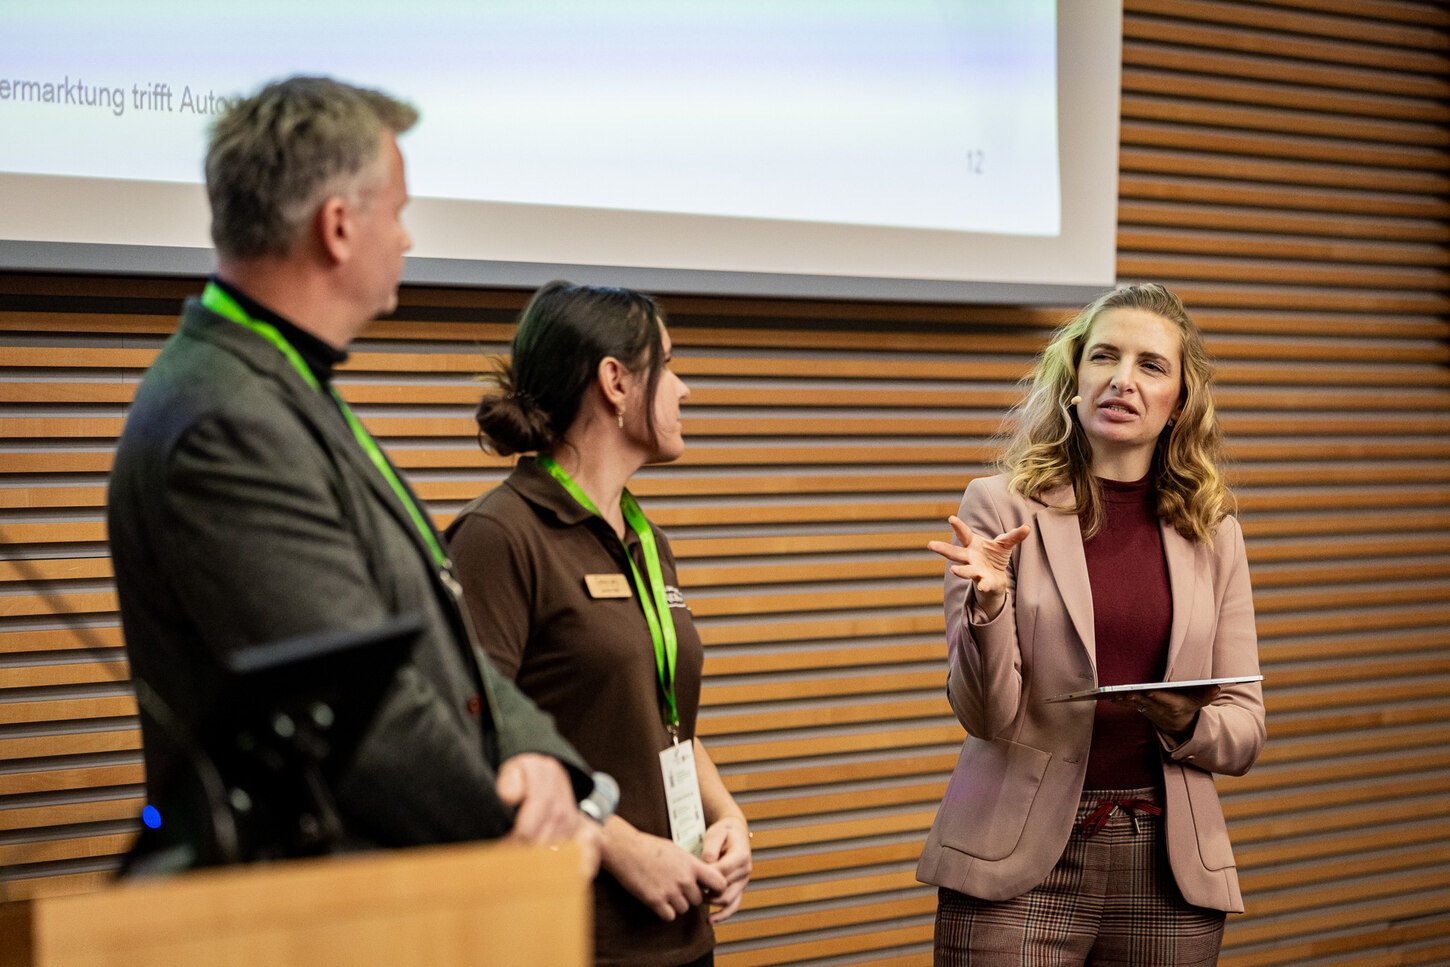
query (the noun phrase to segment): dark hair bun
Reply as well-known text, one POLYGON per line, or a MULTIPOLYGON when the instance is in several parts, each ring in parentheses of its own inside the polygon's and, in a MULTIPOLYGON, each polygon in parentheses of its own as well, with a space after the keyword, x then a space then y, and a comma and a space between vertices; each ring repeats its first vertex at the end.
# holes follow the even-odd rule
POLYGON ((482 378, 498 391, 487 395, 480 401, 475 413, 480 444, 500 456, 552 450, 555 443, 555 433, 548 415, 533 398, 515 388, 512 371, 507 361, 496 356, 492 361, 493 370, 482 378))

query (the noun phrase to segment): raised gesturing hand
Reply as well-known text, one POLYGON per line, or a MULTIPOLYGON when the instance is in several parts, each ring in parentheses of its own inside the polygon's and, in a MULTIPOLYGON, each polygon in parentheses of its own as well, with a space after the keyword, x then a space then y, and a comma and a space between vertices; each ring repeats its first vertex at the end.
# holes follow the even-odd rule
POLYGON ((938 541, 929 542, 928 548, 952 563, 950 571, 957 576, 973 582, 976 589, 979 606, 990 615, 995 615, 1004 602, 1008 582, 1007 571, 1012 550, 1031 534, 1031 526, 1024 524, 1008 532, 989 539, 975 533, 957 516, 947 518, 961 545, 938 541))

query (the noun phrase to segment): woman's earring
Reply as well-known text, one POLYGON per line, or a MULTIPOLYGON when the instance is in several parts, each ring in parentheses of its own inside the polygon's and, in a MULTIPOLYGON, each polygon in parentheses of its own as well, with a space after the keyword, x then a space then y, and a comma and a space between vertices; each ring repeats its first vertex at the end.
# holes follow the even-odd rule
POLYGON ((1069 400, 1069 406, 1076 406, 1080 404, 1083 398, 1080 395, 1076 395, 1069 400))
POLYGON ((617 410, 617 419, 618 427, 622 429, 624 426, 624 409, 621 405, 617 410))

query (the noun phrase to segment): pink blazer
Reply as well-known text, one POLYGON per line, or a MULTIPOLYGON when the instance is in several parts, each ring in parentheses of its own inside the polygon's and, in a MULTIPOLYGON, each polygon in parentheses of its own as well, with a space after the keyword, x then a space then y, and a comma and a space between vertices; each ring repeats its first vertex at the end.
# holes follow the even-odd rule
MULTIPOLYGON (((948 698, 968 734, 918 865, 918 880, 988 900, 1006 900, 1037 886, 1057 863, 1067 842, 1084 782, 1093 722, 1092 703, 1044 703, 1046 697, 1097 686, 1092 597, 1077 517, 1052 508, 1074 504, 1071 486, 1047 495, 1045 503, 1008 492, 1005 476, 972 480, 957 515, 978 533, 994 537, 1027 522, 1034 531, 1013 553, 1010 603, 990 622, 972 605, 972 584, 946 572, 945 604, 949 654, 948 698)), ((1253 764, 1266 738, 1260 685, 1228 686, 1199 716, 1192 736, 1178 745, 1163 735, 1166 838, 1171 869, 1184 897, 1193 905, 1232 912, 1243 911, 1235 865, 1212 773, 1243 775, 1253 764)), ((1164 524, 1162 531, 1173 605, 1166 680, 1258 674, 1257 643, 1247 561, 1240 526, 1229 517, 1217 529, 1212 546, 1189 541, 1164 524)))

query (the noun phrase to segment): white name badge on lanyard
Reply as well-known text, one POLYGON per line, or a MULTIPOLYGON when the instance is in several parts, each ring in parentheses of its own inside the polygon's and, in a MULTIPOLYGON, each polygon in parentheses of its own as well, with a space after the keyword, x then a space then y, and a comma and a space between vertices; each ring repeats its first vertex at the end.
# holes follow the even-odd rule
POLYGON ((698 857, 702 852, 705 823, 692 742, 677 742, 661 752, 660 757, 666 795, 672 838, 676 844, 698 857))

